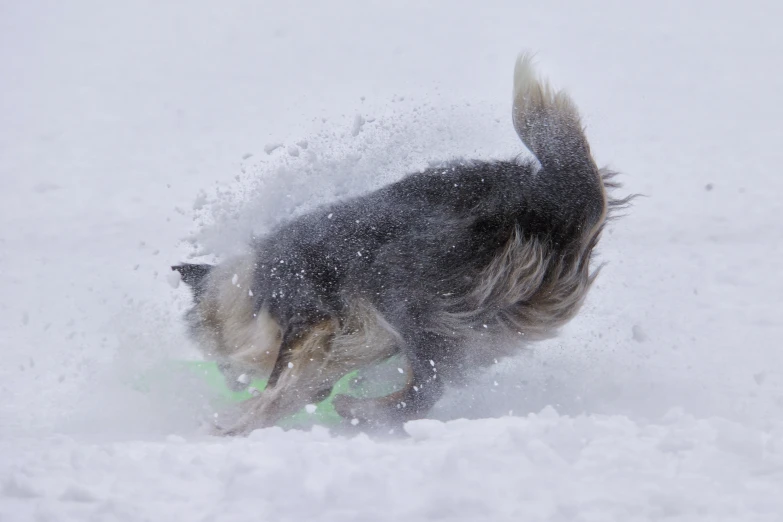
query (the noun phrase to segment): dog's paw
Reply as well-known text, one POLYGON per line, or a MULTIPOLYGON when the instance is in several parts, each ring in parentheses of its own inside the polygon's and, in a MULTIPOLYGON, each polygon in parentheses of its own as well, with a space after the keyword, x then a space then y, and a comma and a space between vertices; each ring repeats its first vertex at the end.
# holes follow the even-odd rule
POLYGON ((387 401, 376 399, 365 399, 344 395, 337 395, 333 401, 333 405, 338 414, 351 424, 345 424, 342 429, 348 433, 358 431, 384 437, 391 436, 405 436, 403 425, 405 419, 396 414, 400 410, 390 410, 387 401))
POLYGON ((208 435, 219 437, 233 437, 247 435, 253 430, 248 428, 245 424, 240 422, 230 423, 227 425, 222 425, 212 422, 204 426, 208 435))
POLYGON ((340 416, 347 420, 357 419, 358 412, 361 410, 360 405, 361 401, 354 397, 342 394, 334 398, 332 403, 335 410, 340 416))
POLYGON ((229 430, 227 427, 216 424, 210 424, 207 428, 207 433, 212 436, 218 436, 220 437, 229 436, 229 430))
POLYGON ((214 418, 211 416, 207 417, 203 417, 199 420, 198 425, 198 429, 199 433, 210 436, 225 436, 226 428, 222 425, 218 423, 217 416, 214 418))
POLYGON ((376 399, 359 398, 347 395, 337 395, 333 401, 333 405, 338 414, 355 426, 360 426, 364 427, 389 424, 389 419, 383 407, 384 405, 383 401, 376 399))

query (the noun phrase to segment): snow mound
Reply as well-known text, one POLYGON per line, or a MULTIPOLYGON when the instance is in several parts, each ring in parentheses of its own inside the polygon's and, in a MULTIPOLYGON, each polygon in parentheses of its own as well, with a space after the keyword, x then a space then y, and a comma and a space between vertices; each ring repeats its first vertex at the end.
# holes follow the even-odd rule
POLYGON ((0 459, 8 465, 0 474, 0 520, 207 520, 211 521, 306 520, 318 521, 481 520, 689 520, 693 521, 772 520, 783 508, 783 423, 764 432, 722 419, 697 419, 674 409, 658 424, 640 424, 621 416, 562 416, 549 407, 536 415, 467 421, 418 420, 405 425, 406 436, 375 440, 361 434, 352 437, 334 436, 321 427, 309 431, 257 430, 245 439, 185 439, 177 435, 155 442, 87 443, 63 436, 0 442, 0 459))

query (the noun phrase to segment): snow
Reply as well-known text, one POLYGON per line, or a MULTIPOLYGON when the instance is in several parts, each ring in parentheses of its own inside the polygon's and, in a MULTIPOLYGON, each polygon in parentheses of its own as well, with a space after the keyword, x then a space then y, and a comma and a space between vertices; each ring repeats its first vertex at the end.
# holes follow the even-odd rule
POLYGON ((354 119, 354 121, 351 132, 351 135, 355 137, 358 136, 366 122, 366 121, 361 115, 357 114, 354 119))
POLYGON ((181 273, 177 271, 172 271, 166 274, 166 280, 173 289, 178 288, 181 281, 181 273))
POLYGON ((270 154, 274 152, 276 150, 284 146, 283 145, 282 143, 270 143, 266 145, 265 144, 264 151, 266 154, 270 154))
POLYGON ((347 438, 316 429, 309 432, 285 432, 277 428, 256 431, 246 440, 212 440, 181 438, 85 443, 61 435, 16 441, 11 448, 9 470, 3 484, 3 513, 14 516, 67 521, 103 517, 107 519, 158 520, 194 520, 236 521, 269 520, 419 520, 433 518, 451 520, 698 520, 779 519, 783 504, 778 488, 783 465, 783 432, 764 440, 756 430, 728 420, 700 419, 674 412, 662 424, 641 425, 621 416, 560 416, 550 407, 537 415, 444 422, 436 420, 420 420, 405 427, 408 436, 376 441, 364 435, 347 438))
POLYGON ((783 6, 769 2, 552 3, 486 2, 476 7, 443 1, 290 5, 282 2, 78 2, 8 3, 0 8, 0 390, 0 520, 199 520, 577 520, 777 521, 783 519, 783 324, 781 316, 783 233, 780 168, 783 74, 776 65, 783 49, 778 27, 783 6), (212 437, 203 427, 204 418, 218 418, 195 384, 174 376, 153 381, 143 394, 131 383, 170 360, 197 357, 181 322, 189 294, 168 266, 184 261, 201 262, 236 253, 249 235, 332 198, 352 196, 453 156, 499 158, 521 152, 508 118, 513 59, 523 47, 536 50, 541 70, 570 91, 580 108, 596 159, 621 171, 627 190, 646 195, 602 238, 599 261, 607 262, 581 315, 555 337, 478 375, 471 387, 450 391, 430 416, 386 437, 352 432, 260 430, 242 439, 212 437))

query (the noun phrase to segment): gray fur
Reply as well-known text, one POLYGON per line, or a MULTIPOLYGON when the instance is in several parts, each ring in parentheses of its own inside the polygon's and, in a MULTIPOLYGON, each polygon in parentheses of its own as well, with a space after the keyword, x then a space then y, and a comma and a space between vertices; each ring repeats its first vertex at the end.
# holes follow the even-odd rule
POLYGON ((339 396, 335 404, 342 415, 388 424, 424 415, 440 397, 444 384, 460 382, 475 364, 486 364, 497 351, 473 354, 477 332, 491 336, 498 347, 524 346, 525 342, 549 336, 576 314, 598 272, 590 269, 592 253, 611 210, 627 205, 629 198, 618 200, 607 197, 614 173, 596 168, 574 104, 564 92, 556 91, 535 76, 529 56, 521 56, 515 71, 512 117, 516 131, 536 161, 458 162, 408 177, 365 196, 333 204, 289 222, 252 244, 252 253, 210 271, 192 270, 200 277, 194 286, 196 303, 189 315, 193 332, 210 355, 271 376, 267 390, 249 403, 245 416, 227 433, 247 433, 324 396, 341 375, 400 353, 407 363, 408 386, 387 398, 359 401, 339 396))

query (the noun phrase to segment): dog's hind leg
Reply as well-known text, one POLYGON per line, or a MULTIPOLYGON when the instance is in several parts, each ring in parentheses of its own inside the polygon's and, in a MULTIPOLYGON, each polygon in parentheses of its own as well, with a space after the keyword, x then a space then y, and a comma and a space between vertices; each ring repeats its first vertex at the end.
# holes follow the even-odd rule
MULTIPOLYGON (((434 359, 422 358, 421 354, 407 353, 403 351, 407 365, 406 371, 407 381, 403 388, 386 396, 375 398, 358 398, 345 395, 338 395, 334 401, 334 407, 340 415, 347 419, 356 419, 372 426, 397 426, 407 421, 424 417, 442 396, 444 387, 443 377, 439 377, 437 364, 434 359)), ((418 346, 425 347, 424 353, 431 351, 434 346, 443 347, 434 334, 424 334, 419 339, 418 346)))

